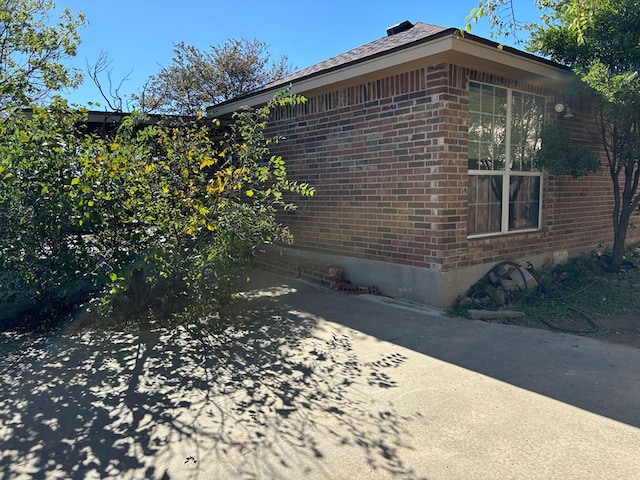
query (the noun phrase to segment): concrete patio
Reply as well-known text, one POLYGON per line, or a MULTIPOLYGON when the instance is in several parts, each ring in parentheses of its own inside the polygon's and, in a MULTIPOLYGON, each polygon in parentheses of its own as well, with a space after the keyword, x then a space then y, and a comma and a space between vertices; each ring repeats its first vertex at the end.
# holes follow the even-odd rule
POLYGON ((0 334, 0 478, 13 480, 78 478, 149 479, 569 479, 640 478, 640 350, 558 333, 446 317, 439 312, 380 297, 344 294, 257 270, 238 301, 225 314, 235 325, 217 333, 195 325, 127 333, 64 331, 53 337, 0 334))

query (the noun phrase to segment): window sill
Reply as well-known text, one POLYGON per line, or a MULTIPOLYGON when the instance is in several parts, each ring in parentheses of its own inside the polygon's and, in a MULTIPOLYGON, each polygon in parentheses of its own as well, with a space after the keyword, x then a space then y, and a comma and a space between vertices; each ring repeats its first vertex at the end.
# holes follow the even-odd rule
POLYGON ((542 233, 543 229, 537 228, 533 229, 528 229, 514 230, 507 232, 501 232, 482 234, 472 235, 468 235, 467 238, 469 240, 478 240, 495 238, 500 237, 514 236, 522 234, 533 233, 542 233))

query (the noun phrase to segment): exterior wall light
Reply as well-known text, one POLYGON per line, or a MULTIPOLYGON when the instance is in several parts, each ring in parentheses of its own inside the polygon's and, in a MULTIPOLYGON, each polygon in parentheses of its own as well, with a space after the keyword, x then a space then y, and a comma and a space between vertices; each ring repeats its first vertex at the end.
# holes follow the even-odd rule
POLYGON ((574 116, 569 106, 562 102, 559 102, 555 104, 554 108, 555 112, 559 114, 563 114, 562 117, 565 118, 573 118, 574 116))

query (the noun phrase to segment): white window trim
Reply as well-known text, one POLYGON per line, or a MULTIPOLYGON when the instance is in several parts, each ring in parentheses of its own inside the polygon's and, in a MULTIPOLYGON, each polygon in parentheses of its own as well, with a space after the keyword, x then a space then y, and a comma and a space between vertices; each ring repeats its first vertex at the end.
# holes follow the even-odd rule
POLYGON ((466 238, 473 239, 499 236, 501 235, 537 232, 542 230, 542 214, 544 206, 543 197, 544 172, 542 169, 533 171, 511 170, 511 126, 513 93, 515 91, 528 95, 536 96, 545 99, 544 104, 546 107, 546 98, 543 96, 520 90, 504 87, 482 82, 471 81, 469 82, 481 85, 487 85, 496 88, 501 88, 507 91, 507 98, 506 105, 507 109, 506 118, 506 123, 509 127, 506 132, 505 139, 505 166, 504 170, 484 170, 468 169, 468 175, 485 176, 494 175, 502 177, 502 197, 501 230, 494 232, 473 234, 469 234, 466 238), (509 179, 513 176, 528 176, 540 178, 539 187, 539 192, 538 227, 521 229, 509 229, 509 210, 508 201, 505 209, 505 199, 509 199, 509 190, 510 184, 509 179))

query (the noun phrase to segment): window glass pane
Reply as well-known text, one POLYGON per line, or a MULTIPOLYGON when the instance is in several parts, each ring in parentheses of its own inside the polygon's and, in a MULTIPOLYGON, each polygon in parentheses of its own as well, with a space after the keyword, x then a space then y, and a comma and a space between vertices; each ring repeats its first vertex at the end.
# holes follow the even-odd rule
POLYGON ((481 92, 481 111, 493 114, 494 108, 494 89, 496 88, 488 85, 482 85, 481 92))
POLYGON ((491 114, 484 113, 486 114, 481 115, 481 126, 480 149, 480 165, 483 170, 493 170, 492 153, 492 118, 491 114))
POLYGON ((541 178, 538 176, 511 176, 509 187, 509 230, 527 229, 539 227, 540 189, 540 184, 541 178))
POLYGON ((505 168, 506 152, 506 116, 498 116, 494 118, 493 129, 493 150, 492 154, 493 158, 493 170, 502 170, 505 168))
POLYGON ((495 109, 495 114, 501 116, 506 117, 507 113, 507 89, 494 87, 495 109))
POLYGON ((468 203, 468 222, 469 234, 497 233, 501 231, 502 199, 502 176, 496 175, 469 175, 468 203))
POLYGON ((469 96, 469 108, 470 112, 480 112, 480 95, 481 85, 476 83, 470 83, 469 88, 470 95, 469 96))
POLYGON ((477 170, 481 167, 479 167, 478 157, 477 155, 473 156, 472 157, 471 152, 468 161, 468 169, 471 170, 477 170))
POLYGON ((480 147, 481 127, 480 114, 476 112, 470 112, 469 116, 468 135, 468 168, 471 170, 479 169, 480 147))
POLYGON ((507 105, 507 93, 505 89, 482 84, 470 83, 469 90, 469 169, 492 170, 501 170, 505 169, 506 151, 506 135, 507 123, 506 119, 507 105))
POLYGON ((537 169, 534 163, 535 153, 540 147, 540 134, 544 120, 544 98, 539 96, 527 94, 520 92, 513 92, 512 97, 511 130, 511 144, 510 149, 511 169, 518 171, 533 171, 537 169))

